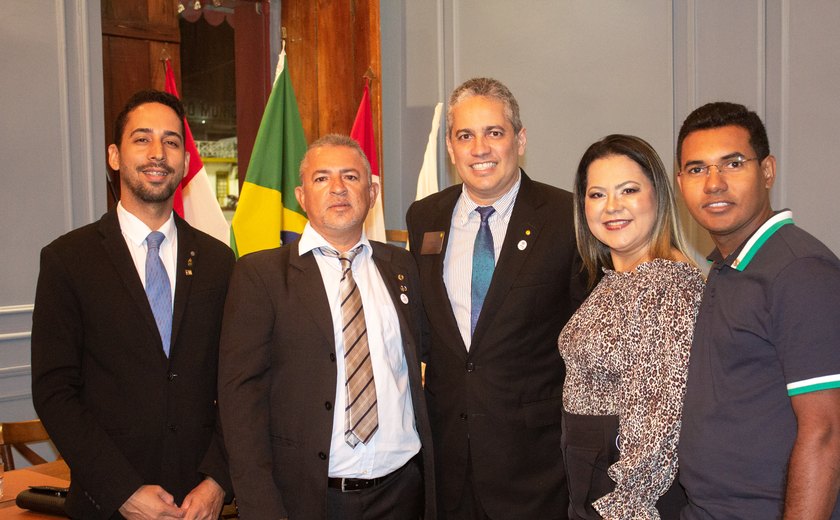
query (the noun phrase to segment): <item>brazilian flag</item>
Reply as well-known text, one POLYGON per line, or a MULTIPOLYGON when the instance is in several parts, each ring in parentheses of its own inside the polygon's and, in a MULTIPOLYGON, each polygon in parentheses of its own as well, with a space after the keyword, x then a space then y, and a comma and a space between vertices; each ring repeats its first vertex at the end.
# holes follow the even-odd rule
POLYGON ((275 81, 262 118, 236 211, 233 217, 230 235, 231 246, 237 257, 256 251, 272 248, 292 242, 303 232, 307 219, 295 197, 294 188, 300 184, 298 169, 307 147, 299 111, 289 74, 285 67, 286 54, 284 49, 280 54, 275 81))

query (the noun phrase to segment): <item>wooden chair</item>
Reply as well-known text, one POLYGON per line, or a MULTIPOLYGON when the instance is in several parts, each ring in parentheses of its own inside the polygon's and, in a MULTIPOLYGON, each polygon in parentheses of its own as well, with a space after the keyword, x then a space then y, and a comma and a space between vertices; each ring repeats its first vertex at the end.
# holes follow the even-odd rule
POLYGON ((47 462, 44 458, 27 446, 27 444, 49 440, 49 436, 39 419, 29 421, 0 423, 0 458, 6 471, 15 469, 12 447, 16 450, 31 464, 43 464, 47 462))

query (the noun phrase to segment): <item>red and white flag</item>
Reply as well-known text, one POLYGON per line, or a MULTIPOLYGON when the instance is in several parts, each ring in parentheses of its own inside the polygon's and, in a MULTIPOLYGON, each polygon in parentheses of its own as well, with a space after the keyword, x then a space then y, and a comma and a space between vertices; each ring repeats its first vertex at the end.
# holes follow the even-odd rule
MULTIPOLYGON (((216 197, 215 190, 211 185, 205 168, 196 147, 189 125, 185 116, 184 120, 185 140, 185 149, 190 155, 189 168, 176 191, 174 199, 174 210, 192 226, 216 238, 224 243, 229 244, 230 236, 229 225, 226 220, 216 197)), ((168 58, 165 62, 165 91, 179 98, 173 72, 168 58)))
POLYGON ((349 136, 358 142, 367 157, 371 167, 372 177, 373 182, 379 185, 377 197, 373 208, 369 211, 365 223, 365 232, 368 239, 382 242, 386 242, 386 238, 382 199, 382 186, 378 163, 378 153, 374 133, 369 85, 369 80, 366 80, 362 99, 351 131, 349 136))

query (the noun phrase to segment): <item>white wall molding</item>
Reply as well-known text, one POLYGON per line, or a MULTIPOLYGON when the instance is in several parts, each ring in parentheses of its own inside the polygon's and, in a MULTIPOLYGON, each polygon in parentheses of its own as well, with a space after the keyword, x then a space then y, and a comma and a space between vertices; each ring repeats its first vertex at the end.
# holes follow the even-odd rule
POLYGON ((0 306, 0 316, 5 315, 21 314, 25 313, 29 313, 33 312, 34 308, 34 304, 24 304, 22 305, 18 305, 0 306))
POLYGON ((20 365, 18 366, 12 366, 0 368, 0 379, 12 378, 16 377, 27 376, 31 376, 31 365, 20 365))
POLYGON ((22 339, 31 339, 31 332, 27 331, 22 331, 18 332, 4 333, 0 334, 0 342, 21 340, 22 339))

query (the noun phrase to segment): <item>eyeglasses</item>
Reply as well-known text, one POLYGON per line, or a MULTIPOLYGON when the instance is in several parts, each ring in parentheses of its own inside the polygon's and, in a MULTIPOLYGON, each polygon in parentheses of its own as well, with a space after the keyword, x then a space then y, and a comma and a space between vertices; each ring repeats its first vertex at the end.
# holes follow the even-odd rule
POLYGON ((737 174, 745 169, 745 164, 750 161, 759 160, 759 157, 750 158, 736 157, 727 160, 722 163, 699 166, 692 166, 684 170, 679 171, 678 175, 688 179, 700 179, 709 176, 711 167, 716 167, 720 175, 726 175, 737 174))

